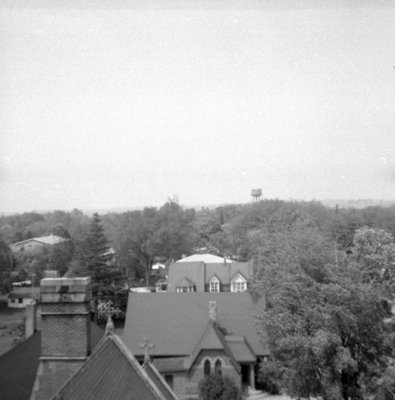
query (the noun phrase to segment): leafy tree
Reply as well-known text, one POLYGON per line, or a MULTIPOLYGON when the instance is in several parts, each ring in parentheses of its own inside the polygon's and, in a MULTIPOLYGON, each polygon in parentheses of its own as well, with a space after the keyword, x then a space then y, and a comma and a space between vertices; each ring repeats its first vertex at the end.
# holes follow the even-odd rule
POLYGON ((51 247, 49 251, 49 265, 51 269, 58 271, 59 275, 62 276, 66 274, 70 267, 70 263, 73 259, 75 250, 73 242, 70 239, 63 242, 57 244, 51 247))
POLYGON ((174 202, 169 202, 162 206, 159 210, 155 208, 145 208, 141 211, 136 211, 125 213, 126 225, 124 229, 123 239, 121 243, 121 254, 127 259, 135 264, 135 272, 143 268, 145 275, 146 285, 149 285, 150 276, 152 267, 155 257, 162 257, 168 259, 179 259, 183 253, 188 253, 191 249, 190 235, 191 229, 191 222, 195 216, 192 210, 183 210, 181 206, 174 202), (128 253, 129 257, 124 255, 128 253))
POLYGON ((57 223, 52 229, 52 234, 66 239, 70 239, 70 235, 62 223, 57 223))
POLYGON ((235 384, 233 380, 227 376, 223 377, 219 374, 215 373, 207 376, 201 381, 199 383, 199 390, 200 394, 199 398, 202 400, 237 400, 240 398, 238 389, 235 384))
POLYGON ((393 236, 388 232, 382 229, 363 227, 357 230, 356 230, 353 241, 353 254, 355 261, 359 264, 366 280, 373 282, 381 280, 388 280, 394 275, 395 255, 395 245, 393 241, 393 236))
POLYGON ((4 241, 0 240, 0 293, 6 293, 10 290, 11 286, 10 281, 10 274, 13 268, 14 262, 13 258, 12 253, 9 247, 4 241))
MULTIPOLYGON (((290 232, 291 236, 283 232, 277 232, 271 242, 262 242, 255 258, 258 275, 254 294, 266 296, 267 309, 262 312, 262 335, 268 338, 274 363, 279 366, 280 377, 276 375, 289 394, 296 397, 322 396, 324 400, 350 399, 362 399, 371 394, 375 389, 372 383, 383 374, 392 354, 393 342, 384 320, 391 314, 386 300, 388 295, 386 288, 379 284, 372 285, 365 280, 359 264, 343 258, 339 266, 325 265, 326 251, 316 260, 312 251, 315 241, 311 244, 313 228, 304 226, 297 228, 298 223, 290 232), (294 237, 294 232, 300 232, 294 237)), ((269 233, 259 238, 270 238, 269 233)), ((325 241, 320 246, 325 249, 325 241)))

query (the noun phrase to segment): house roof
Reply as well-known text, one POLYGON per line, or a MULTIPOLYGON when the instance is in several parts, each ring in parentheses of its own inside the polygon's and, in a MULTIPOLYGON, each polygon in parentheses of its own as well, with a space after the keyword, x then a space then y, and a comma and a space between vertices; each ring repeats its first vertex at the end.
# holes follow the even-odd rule
POLYGON ((196 291, 204 291, 205 280, 205 266, 204 262, 176 262, 178 263, 173 263, 169 266, 168 279, 168 292, 175 292, 178 284, 181 280, 187 277, 196 285, 196 291))
POLYGON ((158 371, 155 367, 151 362, 149 362, 145 364, 144 363, 143 368, 147 374, 159 390, 166 398, 166 400, 178 400, 177 396, 175 394, 162 377, 158 371))
POLYGON ((225 336, 225 340, 229 348, 237 362, 245 362, 243 363, 249 362, 253 363, 256 362, 256 358, 253 352, 244 337, 234 336, 225 336))
POLYGON ((156 367, 158 371, 163 372, 161 373, 167 372, 186 371, 188 368, 189 363, 188 362, 189 357, 167 357, 163 358, 155 358, 153 361, 153 365, 156 367))
POLYGON ((229 348, 225 340, 224 336, 220 330, 216 322, 209 320, 205 331, 196 346, 190 358, 190 362, 189 369, 192 367, 196 359, 202 350, 222 350, 227 355, 234 367, 236 371, 240 372, 240 367, 237 362, 229 348))
POLYGON ((196 262, 215 263, 223 263, 221 264, 228 263, 232 263, 232 260, 206 253, 207 254, 194 254, 176 261, 179 262, 196 262))
POLYGON ((158 388, 145 370, 140 365, 121 340, 117 335, 109 334, 98 344, 94 352, 77 372, 59 390, 52 400, 116 400, 120 399, 139 400, 167 400, 168 398, 158 388))
POLYGON ((19 242, 10 245, 11 250, 13 246, 20 246, 32 241, 38 242, 43 244, 52 245, 58 244, 67 240, 70 240, 56 235, 48 235, 50 236, 36 237, 32 238, 19 242))
POLYGON ((18 288, 14 288, 9 294, 8 297, 11 298, 35 298, 35 297, 39 298, 40 291, 40 287, 22 287, 18 288))
POLYGON ((239 273, 245 277, 248 280, 252 278, 252 262, 234 262, 230 264, 224 264, 220 265, 211 263, 206 264, 206 282, 207 284, 214 275, 220 280, 222 284, 230 284, 231 280, 239 273))
MULTIPOLYGON (((41 352, 41 331, 38 331, 27 339, 16 346, 0 357, 0 378, 1 400, 29 400, 35 380, 41 352)), ((103 336, 104 331, 94 323, 91 323, 90 336, 91 334, 91 345, 93 350, 103 336)))
POLYGON ((249 293, 212 293, 206 292, 184 293, 168 293, 150 293, 144 294, 130 293, 128 304, 126 321, 122 337, 125 343, 135 356, 143 356, 145 351, 138 345, 144 337, 148 337, 155 346, 150 354, 154 357, 178 357, 191 355, 204 332, 207 325, 209 301, 216 301, 217 307, 217 324, 223 330, 225 335, 244 336, 256 356, 264 356, 269 354, 267 344, 262 342, 257 332, 256 317, 264 308, 264 298, 257 303, 254 302, 249 293))
POLYGON ((178 282, 177 282, 176 286, 179 287, 191 287, 195 286, 195 283, 191 281, 191 280, 186 277, 185 277, 178 282))

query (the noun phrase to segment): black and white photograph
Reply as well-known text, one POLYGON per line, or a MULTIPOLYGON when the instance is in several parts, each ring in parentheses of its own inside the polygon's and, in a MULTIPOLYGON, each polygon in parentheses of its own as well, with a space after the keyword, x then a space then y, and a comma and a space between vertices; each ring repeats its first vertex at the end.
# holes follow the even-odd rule
POLYGON ((395 400, 395 0, 0 0, 0 400, 395 400))

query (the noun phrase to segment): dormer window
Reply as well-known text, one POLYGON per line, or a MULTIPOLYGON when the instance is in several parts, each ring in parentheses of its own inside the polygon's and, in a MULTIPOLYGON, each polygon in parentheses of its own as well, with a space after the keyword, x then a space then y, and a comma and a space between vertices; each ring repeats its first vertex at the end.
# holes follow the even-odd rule
POLYGON ((231 284, 231 292, 243 292, 247 290, 247 280, 239 273, 232 279, 231 284))
POLYGON ((181 293, 187 293, 194 292, 196 291, 196 287, 194 283, 189 279, 186 276, 184 279, 179 282, 176 286, 176 292, 181 293))
POLYGON ((214 276, 210 279, 209 284, 209 291, 212 292, 220 292, 220 280, 215 276, 214 276))

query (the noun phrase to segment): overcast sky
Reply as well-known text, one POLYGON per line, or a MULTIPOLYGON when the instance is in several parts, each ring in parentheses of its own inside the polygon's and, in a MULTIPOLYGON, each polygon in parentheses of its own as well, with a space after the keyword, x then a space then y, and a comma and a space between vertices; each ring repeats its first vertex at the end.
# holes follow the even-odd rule
POLYGON ((159 206, 176 194, 183 205, 249 202, 251 188, 262 188, 264 198, 297 199, 395 199, 395 1, 261 1, 257 2, 193 1, 41 1, 1 0, 0 5, 0 211, 7 212, 53 209, 159 206))

